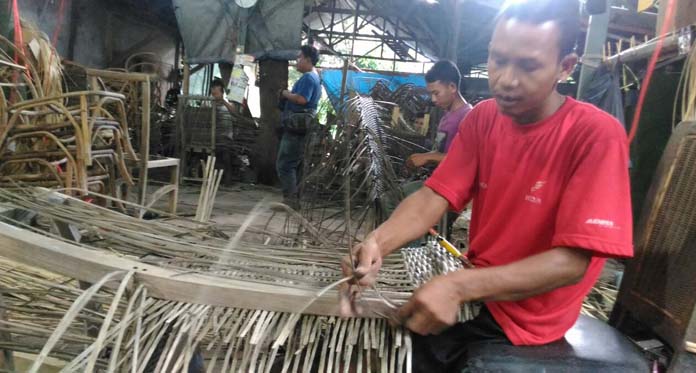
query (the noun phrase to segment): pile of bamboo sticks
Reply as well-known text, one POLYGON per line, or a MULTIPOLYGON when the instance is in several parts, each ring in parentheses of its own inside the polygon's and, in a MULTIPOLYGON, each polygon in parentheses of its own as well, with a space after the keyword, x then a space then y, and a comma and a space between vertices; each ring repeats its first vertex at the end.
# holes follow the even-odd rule
POLYGON ((203 222, 208 222, 211 218, 215 200, 223 175, 224 170, 215 168, 216 157, 212 156, 208 156, 206 163, 202 166, 204 171, 202 187, 198 202, 195 218, 196 221, 203 222))
POLYGON ((74 280, 0 260, 0 268, 9 275, 2 277, 2 283, 8 290, 3 292, 2 308, 6 313, 6 319, 0 322, 0 330, 10 337, 0 339, 0 348, 38 354, 30 372, 36 372, 48 355, 68 362, 62 371, 90 371, 92 367, 104 372, 115 372, 124 369, 140 372, 188 372, 196 353, 204 357, 207 371, 238 372, 313 372, 346 371, 351 365, 356 371, 409 372, 411 336, 400 328, 389 326, 386 320, 370 319, 342 319, 335 317, 307 315, 300 318, 282 343, 278 343, 291 314, 256 310, 228 308, 158 300, 149 296, 146 288, 133 284, 133 273, 112 273, 86 289, 80 289, 74 280), (117 288, 115 292, 106 287, 110 281, 117 288), (94 327, 93 332, 85 332, 85 327, 94 327), (131 285, 131 291, 122 291, 131 285))

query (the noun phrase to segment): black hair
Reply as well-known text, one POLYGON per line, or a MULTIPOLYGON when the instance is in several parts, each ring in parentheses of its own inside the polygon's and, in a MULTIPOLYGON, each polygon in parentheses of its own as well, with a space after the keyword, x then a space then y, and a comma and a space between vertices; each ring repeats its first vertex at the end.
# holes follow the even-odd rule
POLYGON ((424 118, 426 114, 424 111, 420 111, 416 113, 416 117, 417 119, 422 118, 424 118))
POLYGON ((224 94, 226 90, 225 88, 225 85, 222 79, 220 78, 214 78, 210 86, 211 92, 214 87, 219 87, 224 94))
POLYGON ((459 90, 461 83, 461 74, 459 70, 455 64, 451 61, 447 60, 441 60, 434 64, 432 68, 426 73, 425 77, 426 83, 433 83, 437 81, 444 83, 453 83, 459 90))
POLYGON ((580 5, 578 0, 518 0, 510 3, 501 10, 497 17, 496 22, 502 19, 514 19, 535 24, 539 24, 550 21, 556 22, 561 31, 560 38, 560 59, 572 53, 576 50, 578 36, 580 32, 580 5))
POLYGON ((318 64, 319 58, 319 53, 318 49, 311 45, 303 45, 301 48, 301 52, 303 56, 308 57, 311 61, 312 65, 315 66, 318 64))

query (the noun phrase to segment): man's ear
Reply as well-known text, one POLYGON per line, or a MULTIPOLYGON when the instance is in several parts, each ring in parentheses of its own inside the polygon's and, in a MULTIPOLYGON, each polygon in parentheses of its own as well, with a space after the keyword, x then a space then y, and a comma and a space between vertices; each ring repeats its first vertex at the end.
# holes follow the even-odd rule
POLYGON ((449 84, 450 89, 454 91, 453 92, 457 93, 459 89, 455 83, 451 82, 449 84))
POLYGON ((578 55, 576 53, 572 53, 567 55, 562 59, 560 64, 561 66, 561 70, 559 74, 558 81, 563 82, 567 81, 574 71, 579 59, 578 55))

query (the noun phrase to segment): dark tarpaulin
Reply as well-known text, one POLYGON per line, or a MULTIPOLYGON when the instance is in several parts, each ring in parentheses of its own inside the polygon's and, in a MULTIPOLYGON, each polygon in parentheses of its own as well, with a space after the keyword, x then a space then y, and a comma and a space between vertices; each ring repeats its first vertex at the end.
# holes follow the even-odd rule
POLYGON ((237 6, 234 0, 173 0, 177 21, 185 50, 186 61, 190 64, 203 64, 225 62, 233 65, 238 44, 243 41, 244 53, 257 55, 277 50, 299 50, 301 39, 301 32, 304 0, 260 0, 253 8, 243 9, 237 6))

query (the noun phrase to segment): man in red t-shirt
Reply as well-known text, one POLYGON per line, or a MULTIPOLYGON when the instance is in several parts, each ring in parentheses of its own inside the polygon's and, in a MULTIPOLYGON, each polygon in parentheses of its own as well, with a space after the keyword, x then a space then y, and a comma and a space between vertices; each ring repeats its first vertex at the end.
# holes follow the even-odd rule
MULTIPOLYGON (((450 208, 458 212, 473 199, 469 259, 477 266, 436 277, 416 290, 409 302, 400 309, 399 316, 415 334, 413 363, 416 371, 439 369, 457 371, 466 365, 466 349, 468 344, 485 340, 518 345, 541 345, 560 339, 576 321, 584 298, 597 279, 607 257, 630 257, 633 253, 626 133, 615 119, 591 105, 578 102, 557 92, 557 82, 567 79, 578 60, 573 52, 579 27, 578 2, 574 0, 532 0, 514 2, 502 11, 497 21, 489 49, 489 86, 494 99, 480 103, 466 116, 446 157, 424 187, 403 201, 387 221, 365 238, 344 261, 344 273, 353 276, 356 285, 369 286, 375 282, 383 257, 424 233, 450 208), (485 303, 479 316, 467 323, 455 323, 461 304, 479 300, 485 303)), ((341 290, 341 306, 343 314, 352 314, 355 288, 354 284, 341 290)))

